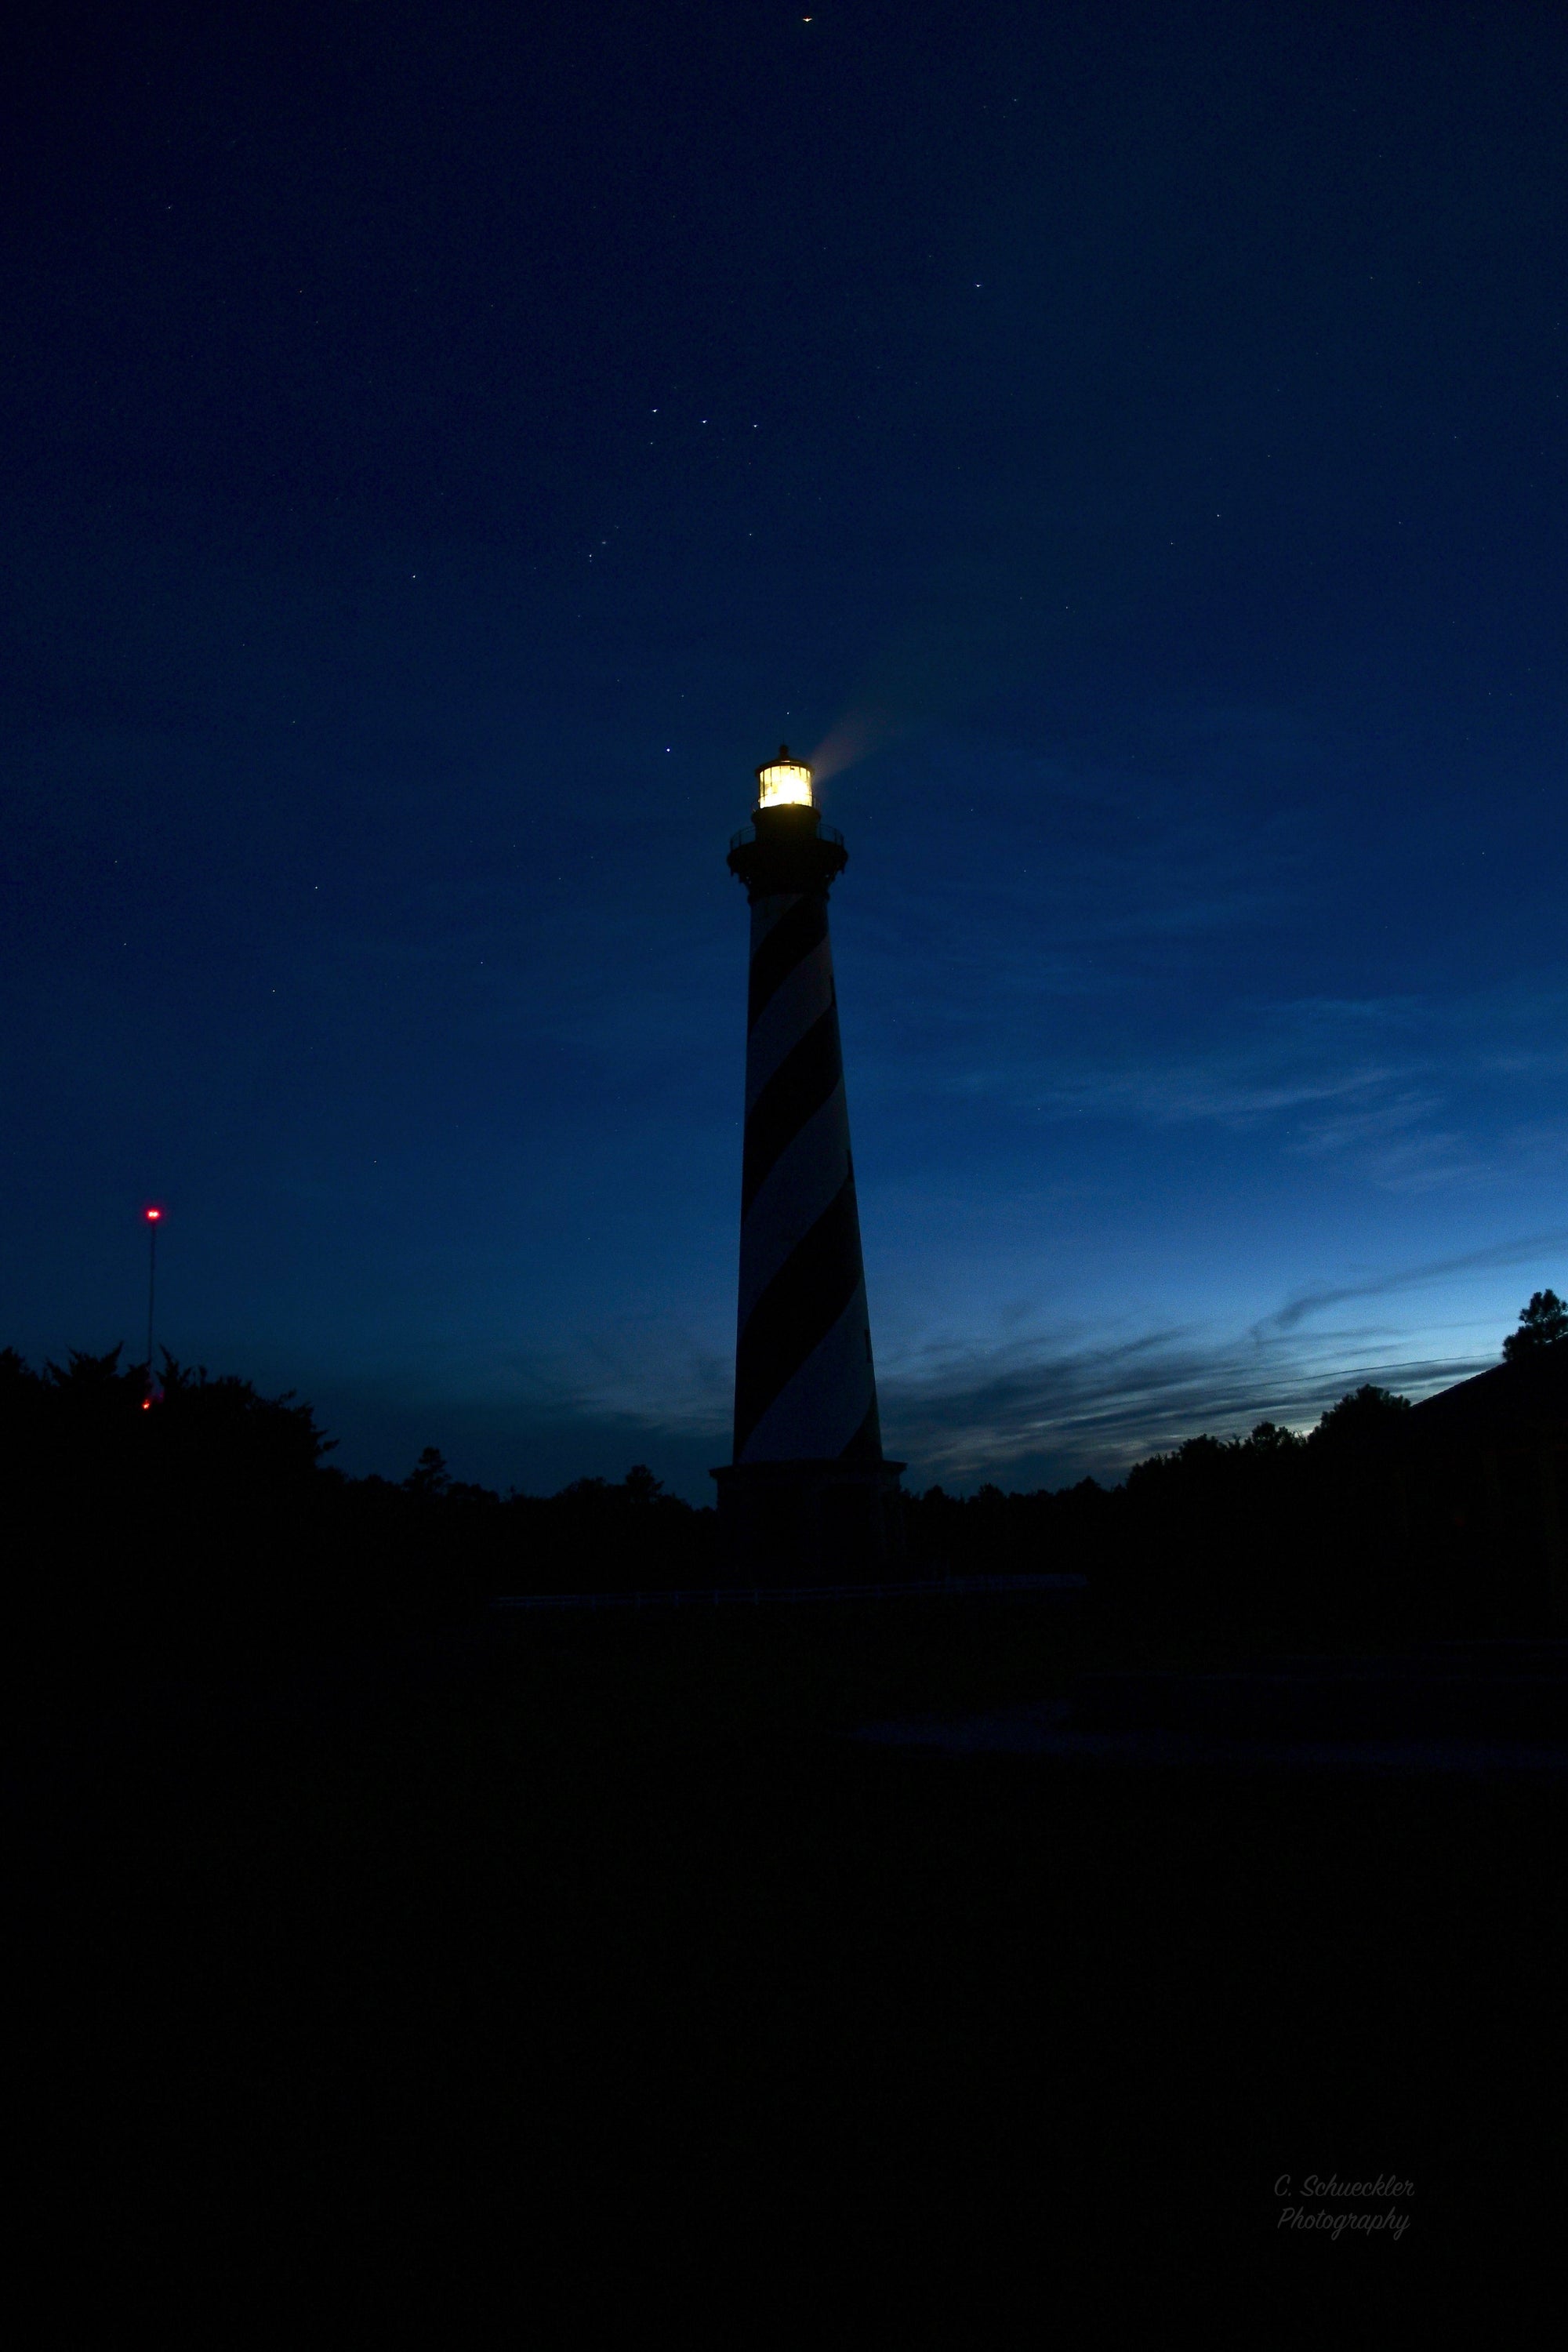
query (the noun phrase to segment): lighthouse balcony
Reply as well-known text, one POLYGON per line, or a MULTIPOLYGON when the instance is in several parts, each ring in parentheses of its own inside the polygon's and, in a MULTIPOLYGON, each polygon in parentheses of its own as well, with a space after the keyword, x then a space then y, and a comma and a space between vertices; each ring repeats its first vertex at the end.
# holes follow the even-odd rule
MULTIPOLYGON (((755 824, 748 824, 731 835, 729 845, 731 851, 755 845, 758 839, 755 824)), ((813 830, 815 837, 840 849, 845 845, 841 830, 819 822, 813 830)))

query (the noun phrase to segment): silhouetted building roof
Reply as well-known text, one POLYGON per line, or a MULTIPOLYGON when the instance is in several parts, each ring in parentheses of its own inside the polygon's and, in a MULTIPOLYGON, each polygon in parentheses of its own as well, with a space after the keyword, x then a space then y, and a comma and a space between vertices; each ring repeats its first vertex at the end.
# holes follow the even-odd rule
POLYGON ((1558 1343, 1541 1349, 1540 1354, 1507 1362, 1437 1393, 1412 1408, 1412 1431, 1424 1442, 1439 1443, 1485 1437, 1500 1441, 1528 1436, 1552 1436, 1568 1433, 1568 1344, 1558 1343))

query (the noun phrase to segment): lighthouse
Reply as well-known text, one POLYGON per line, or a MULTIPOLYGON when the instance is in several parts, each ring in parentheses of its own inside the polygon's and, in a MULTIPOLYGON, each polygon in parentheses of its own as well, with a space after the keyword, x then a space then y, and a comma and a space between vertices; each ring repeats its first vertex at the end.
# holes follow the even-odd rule
POLYGON ((759 769, 752 822, 731 839, 727 864, 748 892, 750 947, 733 1449, 731 1464, 715 1471, 722 1546, 729 1571, 750 1581, 784 1583, 876 1578, 901 1556, 900 1465, 883 1458, 828 926, 828 892, 847 861, 841 835, 819 821, 810 768, 782 749, 759 769))

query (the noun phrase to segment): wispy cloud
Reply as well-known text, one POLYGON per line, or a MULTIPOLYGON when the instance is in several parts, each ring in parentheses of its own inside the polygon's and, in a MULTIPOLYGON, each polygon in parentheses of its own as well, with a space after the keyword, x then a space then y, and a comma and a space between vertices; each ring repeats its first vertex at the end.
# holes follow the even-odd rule
MULTIPOLYGON (((1113 1483, 1136 1461, 1203 1433, 1240 1434, 1265 1419, 1304 1429, 1349 1391, 1367 1380, 1417 1398, 1486 1369, 1497 1351, 1440 1352, 1443 1327, 1426 1316, 1414 1334, 1371 1317, 1308 1328, 1333 1312, 1518 1265, 1535 1271, 1568 1251, 1568 1226, 1300 1292, 1247 1329, 1219 1333, 1173 1322, 1098 1344, 1071 1330, 1014 1329, 987 1343, 938 1334, 880 1369, 879 1384, 888 1452, 910 1462, 912 1484, 1060 1486, 1089 1474, 1113 1483)), ((332 1428, 342 1427, 351 1467, 412 1458, 419 1444, 437 1441, 468 1466, 464 1474, 551 1487, 588 1471, 618 1475, 632 1458, 647 1459, 696 1501, 707 1497, 706 1466, 727 1456, 732 1365, 727 1344, 652 1314, 623 1318, 556 1348, 493 1347, 480 1361, 454 1339, 426 1349, 416 1381, 389 1376, 374 1392, 361 1377, 322 1376, 316 1384, 332 1428)))
POLYGON ((1010 1484, 1060 1484, 1089 1474, 1114 1480, 1134 1461, 1205 1431, 1224 1435, 1247 1430, 1263 1419, 1305 1427, 1347 1391, 1367 1380, 1419 1396, 1481 1370, 1489 1357, 1434 1358, 1310 1350, 1254 1338, 1208 1343, 1192 1333, 1163 1331, 1110 1347, 1054 1352, 975 1351, 965 1367, 950 1364, 933 1380, 906 1374, 884 1381, 884 1418, 890 1444, 909 1459, 917 1475, 962 1485, 988 1476, 1010 1484))
POLYGON ((1465 1273, 1539 1264, 1545 1254, 1568 1249, 1568 1226, 1495 1244, 1476 1251, 1385 1272, 1359 1282, 1307 1289, 1252 1328, 1259 1339, 1294 1330, 1310 1318, 1349 1301, 1383 1297, 1422 1288, 1465 1273))
POLYGON ((1476 1184, 1568 1160, 1568 1123, 1551 1110, 1556 1045, 1541 1034, 1559 1015, 1554 993, 1526 986, 1510 996, 1446 1003, 1407 995, 1368 1001, 1313 999, 1232 1004, 1219 1036, 1129 1053, 1118 1035, 1141 1017, 1086 961, 1059 952, 1026 954, 1012 941, 994 952, 989 993, 959 970, 934 1006, 922 995, 912 1013, 891 1007, 879 1025, 871 1078, 882 1098, 948 1097, 987 1103, 1034 1124, 1110 1122, 1160 1129, 1203 1128, 1268 1139, 1271 1151, 1342 1167, 1394 1194, 1476 1184), (1047 1000, 1075 994, 1094 1007, 1085 1018, 1065 1019, 1047 1000))
POLYGON ((1321 1121, 1303 1131, 1322 1136, 1329 1149, 1337 1131, 1345 1138, 1386 1129, 1391 1108, 1370 1100, 1400 1074, 1387 1066, 1365 1065, 1342 1070, 1289 1075, 1268 1067, 1265 1055, 1234 1055, 1125 1069, 1080 1070, 1059 1076, 1040 1089, 1041 1105, 1061 1115, 1081 1117, 1131 1116, 1158 1126, 1204 1123, 1248 1128, 1267 1119, 1327 1104, 1366 1103, 1367 1108, 1342 1113, 1335 1121, 1321 1121))
POLYGON ((1568 1253, 1568 1227, 1557 1227, 1300 1292, 1246 1330, 1220 1333, 1169 1325, 1096 1346, 1074 1333, 1017 1333, 987 1344, 968 1345, 940 1339, 915 1349, 884 1373, 880 1382, 889 1442, 908 1457, 918 1475, 963 1485, 986 1476, 1005 1483, 1058 1484, 1089 1473, 1115 1479, 1134 1461, 1204 1432, 1230 1436, 1265 1419, 1303 1428, 1350 1390, 1369 1380, 1417 1398, 1487 1368, 1497 1352, 1438 1353, 1430 1345, 1442 1328, 1426 1316, 1415 1333, 1373 1320, 1315 1330, 1307 1328, 1337 1308, 1414 1293, 1516 1265, 1537 1271, 1568 1253))

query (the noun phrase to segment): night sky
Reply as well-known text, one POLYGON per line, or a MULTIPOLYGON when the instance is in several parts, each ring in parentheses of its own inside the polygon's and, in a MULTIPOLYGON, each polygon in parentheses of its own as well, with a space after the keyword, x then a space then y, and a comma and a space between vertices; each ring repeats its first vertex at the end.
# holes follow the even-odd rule
POLYGON ((733 0, 548 10, 353 0, 175 12, 43 9, 5 71, 4 457, 0 1336, 31 1357, 143 1343, 146 1202, 164 1202, 159 1337, 179 1356, 310 1397, 349 1469, 399 1475, 433 1442, 460 1475, 543 1488, 643 1460, 695 1499, 729 1451, 747 919, 723 854, 780 738, 811 758, 851 859, 832 902, 845 1051, 886 1442, 919 1483, 1054 1485, 1194 1433, 1315 1415, 1362 1378, 1421 1393, 1490 1360, 1531 1288, 1568 1286, 1568 19, 1541 5, 787 5, 733 0))

